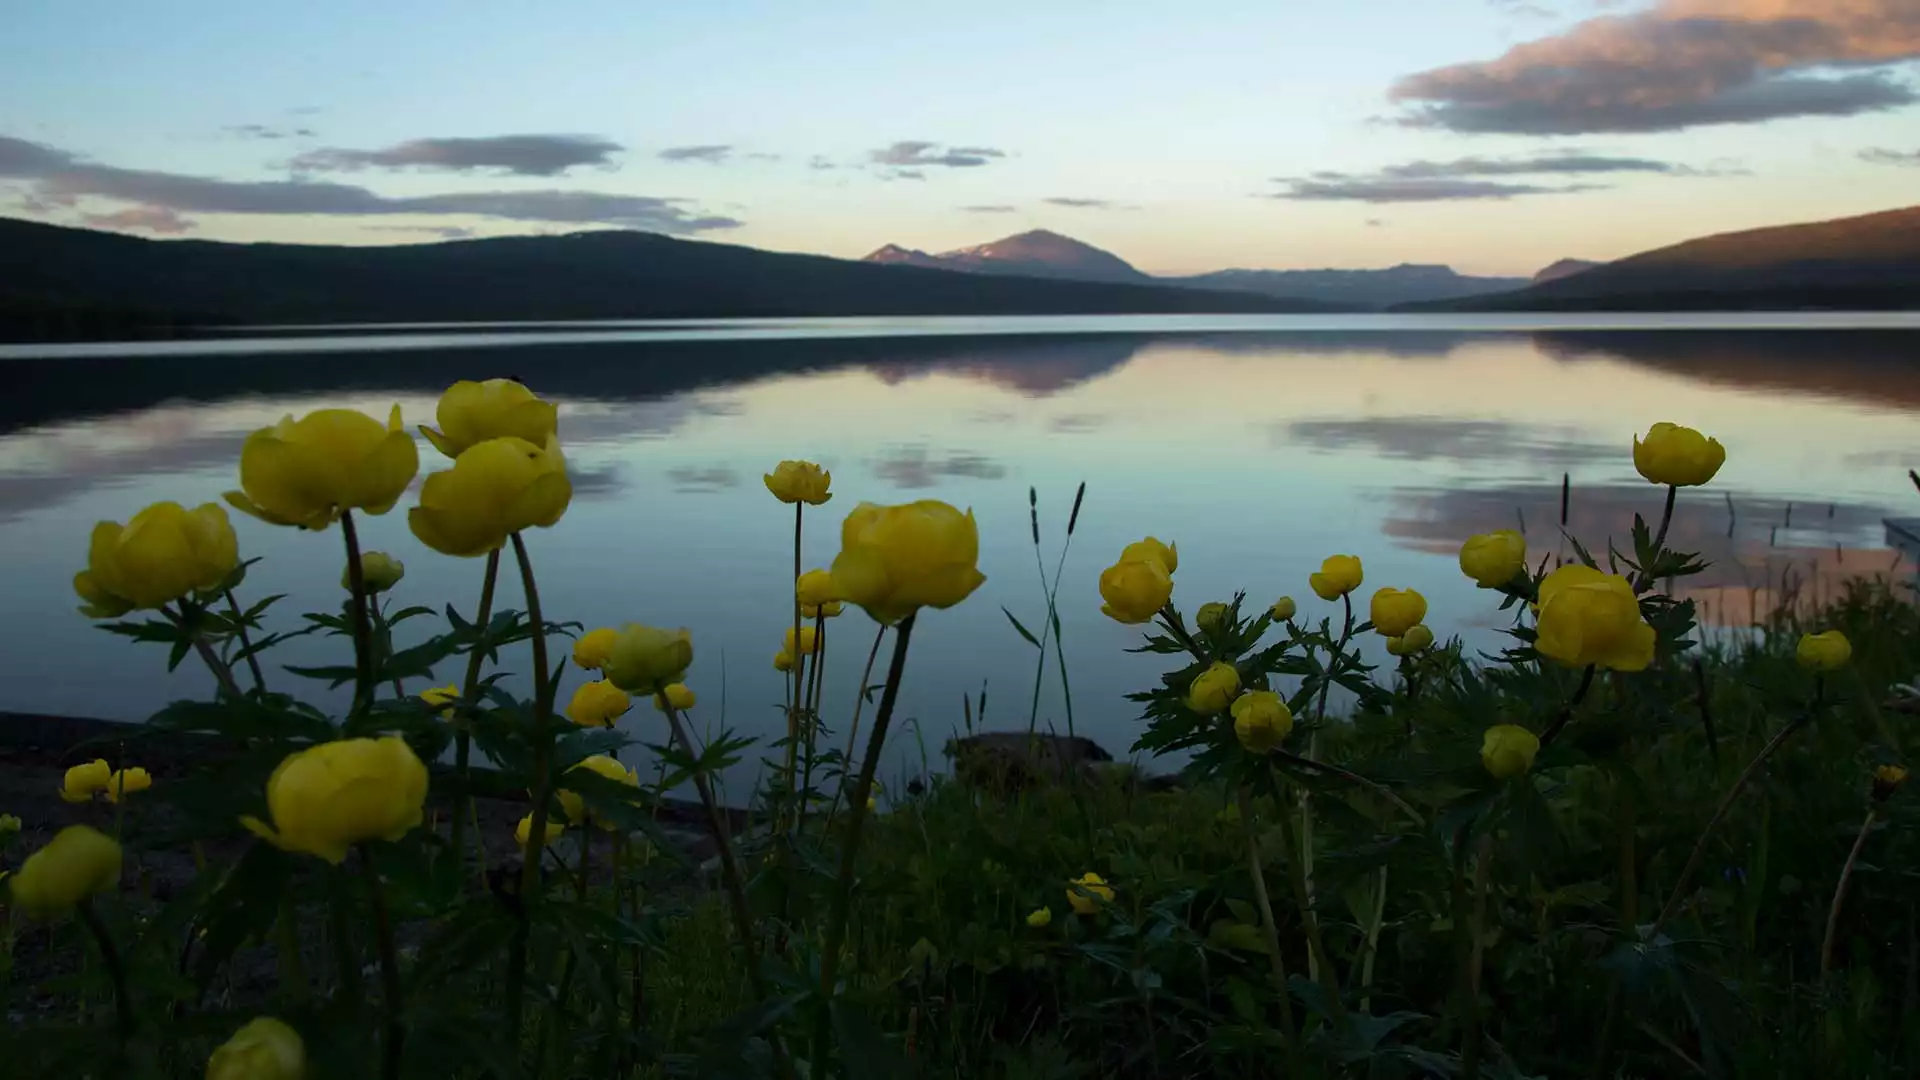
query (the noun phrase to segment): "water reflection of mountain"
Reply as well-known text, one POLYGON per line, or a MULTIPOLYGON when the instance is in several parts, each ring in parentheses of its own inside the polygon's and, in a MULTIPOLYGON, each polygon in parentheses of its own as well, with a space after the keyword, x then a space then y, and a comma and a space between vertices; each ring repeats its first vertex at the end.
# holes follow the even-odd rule
POLYGON ((1543 353, 1564 360, 1612 358, 1705 382, 1750 390, 1782 390, 1883 406, 1920 408, 1920 331, 1892 329, 1822 330, 1774 329, 1745 331, 1606 331, 1534 333, 1533 342, 1543 353))

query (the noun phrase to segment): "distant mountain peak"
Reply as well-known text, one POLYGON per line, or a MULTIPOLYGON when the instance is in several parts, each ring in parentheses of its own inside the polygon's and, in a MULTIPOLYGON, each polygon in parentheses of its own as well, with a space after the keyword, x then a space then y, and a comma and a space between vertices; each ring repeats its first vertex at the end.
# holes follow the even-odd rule
POLYGON ((1536 284, 1572 276, 1604 264, 1598 261, 1574 258, 1563 258, 1538 271, 1531 280, 1536 284))
POLYGON ((1113 282, 1145 283, 1151 279, 1117 256, 1089 244, 1046 229, 1035 229, 983 243, 934 254, 889 243, 866 257, 865 261, 933 267, 974 273, 1113 282))

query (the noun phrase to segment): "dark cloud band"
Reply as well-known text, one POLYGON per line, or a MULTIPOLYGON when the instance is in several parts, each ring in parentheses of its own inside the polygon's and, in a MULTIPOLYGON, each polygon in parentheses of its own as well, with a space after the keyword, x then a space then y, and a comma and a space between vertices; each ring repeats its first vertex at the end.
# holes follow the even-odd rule
POLYGON ((620 144, 594 136, 563 134, 515 134, 474 138, 425 138, 410 140, 382 149, 321 148, 298 156, 291 163, 296 170, 320 172, 333 171, 351 172, 374 168, 462 172, 494 169, 511 175, 556 176, 580 166, 612 166, 612 156, 624 149, 620 144))

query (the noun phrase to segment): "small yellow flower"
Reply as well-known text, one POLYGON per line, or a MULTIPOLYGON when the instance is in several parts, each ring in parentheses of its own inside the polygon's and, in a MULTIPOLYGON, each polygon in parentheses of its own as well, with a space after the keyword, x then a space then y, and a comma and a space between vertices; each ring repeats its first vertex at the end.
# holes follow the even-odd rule
POLYGON ((502 548, 511 534, 533 527, 550 527, 559 521, 571 502, 572 489, 558 441, 551 437, 541 446, 511 436, 480 441, 462 452, 450 468, 429 474, 421 488, 419 505, 408 511, 408 525, 415 536, 433 550, 456 557, 476 557, 502 548))
POLYGON ((1169 575, 1177 571, 1178 563, 1177 544, 1164 543, 1150 536, 1128 545, 1123 549, 1119 562, 1156 561, 1160 563, 1169 575))
POLYGON ((1361 560, 1355 555, 1332 555, 1324 560, 1320 570, 1311 574, 1309 580, 1310 588, 1323 600, 1336 600, 1358 588, 1364 577, 1361 560))
POLYGON ((802 617, 810 619, 820 617, 832 618, 841 614, 843 607, 830 571, 823 569, 814 569, 804 573, 796 579, 796 597, 800 605, 802 617))
MULTIPOLYGON (((517 845, 524 853, 528 846, 532 825, 532 815, 529 814, 520 819, 516 826, 514 835, 517 845)), ((542 846, 550 845, 559 839, 564 833, 565 827, 563 823, 549 821, 544 824, 545 844, 542 846)))
POLYGON ((1516 530, 1499 530, 1472 536, 1462 545, 1458 559, 1462 572, 1483 588, 1495 588, 1513 581, 1526 570, 1526 542, 1524 536, 1516 530))
POLYGON ((272 1017, 258 1017, 241 1028, 224 1044, 215 1050, 208 1063, 205 1080, 304 1080, 307 1074, 304 1044, 298 1033, 288 1025, 272 1017))
POLYGON ((97 522, 90 539, 87 567, 72 580, 75 591, 86 603, 79 610, 90 618, 114 618, 136 609, 153 609, 197 591, 218 589, 239 564, 237 541, 225 509, 211 502, 189 510, 174 502, 157 502, 137 513, 125 526, 109 521, 97 522))
POLYGON ((1039 929, 1048 927, 1052 923, 1053 915, 1050 907, 1043 906, 1029 913, 1026 917, 1026 925, 1032 928, 1039 929))
POLYGON ((1124 558, 1102 572, 1099 581, 1099 588, 1103 601, 1102 612, 1120 623, 1131 625, 1146 623, 1169 602, 1173 589, 1173 582, 1164 564, 1157 559, 1130 560, 1124 558))
POLYGON ((802 626, 798 638, 799 649, 795 649, 796 637, 793 627, 787 627, 784 634, 782 651, 790 655, 812 655, 818 651, 817 633, 813 626, 802 626))
POLYGON ((1297 612, 1297 604, 1291 596, 1282 596, 1271 606, 1270 611, 1273 620, 1277 622, 1287 622, 1294 618, 1297 612))
POLYGON ((105 798, 110 803, 118 803, 123 796, 147 790, 152 786, 152 781, 147 769, 137 766, 114 772, 110 777, 104 791, 105 798))
POLYGON ((239 491, 226 493, 229 505, 272 524, 324 530, 344 511, 358 509, 376 515, 390 511, 418 470, 417 445, 402 423, 400 406, 394 405, 384 426, 376 419, 350 409, 320 409, 296 421, 290 414, 273 427, 262 429, 249 436, 242 448, 239 491))
MULTIPOLYGON (((1889 798, 1906 783, 1909 777, 1909 772, 1904 766, 1896 764, 1882 764, 1874 770, 1872 784, 1872 797, 1877 801, 1884 801, 1889 798)), ((1 824, 5 819, 0 819, 1 824)))
MULTIPOLYGON (((382 552, 368 551, 363 554, 361 560, 363 585, 369 594, 377 594, 391 589, 404 577, 405 571, 404 563, 382 552)), ((343 570, 341 587, 350 591, 352 586, 349 571, 343 570)))
POLYGON ((407 743, 395 735, 376 739, 360 738, 321 743, 289 755, 275 769, 266 786, 271 825, 249 816, 240 820, 247 829, 284 850, 311 854, 338 865, 352 845, 377 839, 397 840, 421 824, 428 783, 427 769, 407 743))
POLYGON ((1481 759, 1486 770, 1495 778, 1505 779, 1526 773, 1530 770, 1540 747, 1540 742, 1537 736, 1525 728, 1510 724, 1501 724, 1489 728, 1484 732, 1481 759))
MULTIPOLYGON (((452 706, 460 700, 461 692, 457 685, 449 684, 442 687, 431 688, 421 691, 418 695, 422 702, 431 707, 452 706)), ((451 722, 455 716, 455 709, 451 707, 441 709, 441 717, 451 722)))
POLYGON ((664 686, 681 681, 693 658, 690 632, 684 629, 668 630, 628 622, 621 627, 603 664, 603 673, 612 684, 628 692, 651 694, 664 686))
MULTIPOLYGON (((623 766, 615 759, 607 755, 597 755, 583 760, 573 767, 574 770, 585 770, 619 783, 635 787, 639 786, 637 773, 623 766)), ((557 793, 564 814, 570 824, 581 825, 589 819, 583 795, 562 787, 557 793)), ((594 816, 594 823, 605 829, 613 829, 612 824, 594 816)))
POLYGON ((49 921, 64 916, 86 897, 112 890, 120 880, 122 857, 121 846, 111 838, 85 825, 72 825, 61 830, 44 847, 27 858, 7 880, 12 907, 32 920, 49 921))
POLYGON ((1624 578, 1574 562, 1553 571, 1540 583, 1535 646, 1540 654, 1569 667, 1597 666, 1606 669, 1630 672, 1644 670, 1653 660, 1657 634, 1643 618, 1631 584, 1624 578))
POLYGON ((1709 482, 1723 465, 1726 457, 1725 448, 1715 439, 1707 437, 1697 430, 1661 421, 1652 426, 1644 441, 1636 436, 1633 443, 1633 458, 1636 470, 1647 480, 1658 485, 1697 486, 1709 482))
POLYGON ((972 594, 986 579, 978 570, 978 529, 973 514, 934 499, 887 507, 862 502, 842 522, 841 549, 830 570, 840 597, 863 608, 877 623, 895 624, 922 607, 950 608, 972 594))
POLYGON ((1104 903, 1111 903, 1114 897, 1114 891, 1098 873, 1088 872, 1068 883, 1067 898, 1073 911, 1081 915, 1095 914, 1104 903))
POLYGON ((1229 604, 1215 601, 1202 604, 1195 614, 1195 623, 1203 631, 1212 632, 1224 624, 1229 613, 1229 604))
POLYGON ((1435 639, 1432 631, 1422 623, 1408 628, 1402 636, 1388 638, 1387 647, 1390 654, 1396 656, 1409 656, 1433 646, 1435 639))
POLYGON ((632 703, 630 696, 607 680, 585 682, 577 687, 566 710, 567 717, 579 727, 612 727, 617 719, 629 711, 632 703))
POLYGON ((1829 630, 1816 634, 1804 634, 1799 641, 1796 651, 1796 659, 1805 668, 1822 673, 1838 670, 1849 662, 1851 655, 1851 643, 1840 630, 1829 630))
POLYGON ((584 634, 574 643, 573 656, 575 664, 583 669, 596 670, 603 668, 620 633, 615 628, 598 628, 584 634))
MULTIPOLYGON (((684 712, 694 707, 696 700, 694 692, 683 683, 672 683, 660 690, 660 696, 664 696, 666 705, 679 712, 684 712)), ((656 708, 664 712, 660 705, 658 698, 656 698, 656 708)))
POLYGON ((1424 619, 1427 612, 1427 601, 1418 591, 1381 588, 1373 595, 1370 606, 1370 617, 1376 632, 1386 637, 1399 637, 1424 619))
POLYGON ((70 803, 88 803, 97 795, 106 791, 114 771, 109 763, 103 759, 95 759, 86 763, 71 767, 65 772, 59 794, 63 801, 70 803))
POLYGON ((454 459, 471 446, 493 438, 513 437, 538 446, 557 434, 557 407, 536 397, 526 386, 512 379, 492 379, 481 382, 462 380, 454 383, 442 395, 435 410, 440 430, 421 426, 420 433, 447 458, 454 459))
POLYGON ((781 650, 774 658, 773 665, 776 670, 783 673, 791 672, 794 661, 793 654, 781 650))
POLYGON ((878 804, 876 796, 870 795, 866 801, 865 808, 868 813, 872 813, 876 811, 878 804))
POLYGON ((1203 715, 1216 714, 1226 709, 1239 693, 1241 686, 1240 676, 1233 665, 1221 662, 1214 662, 1194 679, 1190 685, 1187 702, 1190 709, 1203 715))
POLYGON ((764 480, 768 490, 784 503, 804 503, 818 506, 830 500, 831 473, 824 470, 818 465, 808 461, 785 460, 780 462, 772 473, 765 475, 764 480))
POLYGON ((1234 700, 1230 710, 1236 737, 1244 749, 1251 753, 1264 755, 1283 743, 1293 729, 1293 718, 1287 704, 1277 693, 1270 691, 1251 691, 1234 700))

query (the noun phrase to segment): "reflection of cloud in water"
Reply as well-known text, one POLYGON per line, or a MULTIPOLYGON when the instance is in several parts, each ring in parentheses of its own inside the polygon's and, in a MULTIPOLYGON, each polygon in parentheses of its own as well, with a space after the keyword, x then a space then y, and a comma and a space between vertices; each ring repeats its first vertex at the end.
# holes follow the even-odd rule
POLYGON ((889 448, 872 465, 874 475, 901 489, 918 489, 936 486, 942 478, 1002 479, 1008 473, 1004 466, 979 454, 964 451, 936 458, 925 445, 909 445, 889 448))
POLYGON ((1368 447, 1381 456, 1400 460, 1507 461, 1518 459, 1561 467, 1620 456, 1617 442, 1605 443, 1588 440, 1583 431, 1522 424, 1502 420, 1460 419, 1436 416, 1310 418, 1275 426, 1274 439, 1285 445, 1303 446, 1316 452, 1338 452, 1368 447))
POLYGON ((1092 432, 1105 426, 1111 417, 1098 413, 1071 413, 1057 416, 1048 421, 1047 427, 1049 431, 1061 434, 1076 434, 1092 432))
MULTIPOLYGON (((1698 553, 1710 564, 1706 572, 1675 584, 1678 595, 1700 600, 1703 621, 1744 626, 1753 612, 1763 615, 1784 598, 1812 602, 1837 595, 1845 579, 1861 576, 1892 576, 1903 572, 1895 553, 1884 546, 1885 507, 1851 503, 1795 504, 1779 499, 1734 496, 1731 516, 1726 501, 1694 489, 1682 493, 1666 542, 1671 549, 1698 553)), ((1552 484, 1522 484, 1468 489, 1396 491, 1382 531, 1403 546, 1440 555, 1456 555, 1462 542, 1473 534, 1525 524, 1532 564, 1547 556, 1576 557, 1559 533, 1560 487, 1552 484)), ((1636 512, 1656 526, 1664 491, 1651 485, 1579 487, 1572 490, 1566 528, 1605 565, 1609 539, 1618 550, 1631 551, 1631 522, 1636 512)))
POLYGON ((722 465, 710 466, 680 466, 669 469, 666 474, 676 493, 712 493, 736 487, 740 484, 739 476, 732 468, 722 465))
POLYGON ((574 498, 598 499, 616 494, 625 487, 622 466, 616 463, 602 466, 583 466, 576 462, 568 462, 567 473, 572 486, 574 498))

